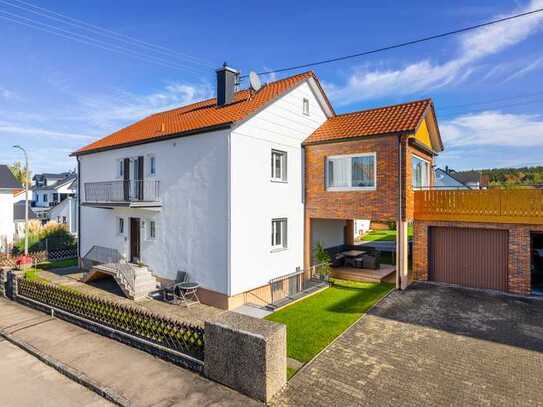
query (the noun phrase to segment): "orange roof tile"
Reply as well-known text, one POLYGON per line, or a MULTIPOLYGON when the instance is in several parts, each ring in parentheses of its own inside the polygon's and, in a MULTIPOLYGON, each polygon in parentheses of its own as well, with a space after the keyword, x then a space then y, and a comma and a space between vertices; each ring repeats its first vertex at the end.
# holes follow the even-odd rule
POLYGON ((305 145, 322 142, 366 136, 411 131, 415 131, 424 113, 428 107, 432 105, 431 99, 426 99, 390 106, 377 108, 338 115, 330 118, 309 136, 304 142, 305 145))
POLYGON ((242 90, 235 93, 233 102, 227 105, 218 107, 214 98, 199 102, 175 109, 151 115, 133 124, 82 148, 71 155, 78 155, 113 148, 120 147, 150 140, 159 140, 164 137, 180 134, 211 129, 218 126, 225 125, 244 119, 266 104, 308 78, 316 78, 313 72, 306 72, 267 84, 255 94, 251 96, 249 90, 242 90))

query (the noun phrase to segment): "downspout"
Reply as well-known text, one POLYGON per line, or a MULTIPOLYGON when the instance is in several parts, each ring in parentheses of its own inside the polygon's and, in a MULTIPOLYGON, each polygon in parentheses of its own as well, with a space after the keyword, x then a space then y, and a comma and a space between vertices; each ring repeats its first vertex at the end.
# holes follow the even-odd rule
POLYGON ((402 174, 403 176, 402 167, 402 137, 400 134, 399 138, 398 163, 398 175, 399 183, 398 189, 399 193, 398 206, 398 218, 396 226, 397 235, 396 236, 396 288, 399 289, 401 288, 401 270, 400 272, 401 264, 401 260, 399 255, 401 251, 400 248, 400 237, 399 222, 401 222, 403 213, 402 212, 402 189, 403 183, 402 174))
POLYGON ((79 265, 80 267, 82 266, 81 261, 82 263, 81 256, 81 179, 80 170, 81 168, 79 156, 76 156, 77 162, 77 218, 75 223, 77 230, 77 249, 79 265))

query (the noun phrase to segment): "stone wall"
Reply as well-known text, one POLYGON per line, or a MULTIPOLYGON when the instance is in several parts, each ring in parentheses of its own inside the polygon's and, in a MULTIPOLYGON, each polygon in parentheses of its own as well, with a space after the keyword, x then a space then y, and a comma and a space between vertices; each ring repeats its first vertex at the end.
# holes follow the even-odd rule
POLYGON ((543 232, 543 225, 502 224, 494 223, 443 222, 435 221, 415 221, 414 225, 413 266, 413 272, 415 280, 428 280, 429 262, 428 228, 432 226, 454 227, 488 229, 494 229, 507 230, 509 235, 508 264, 508 292, 521 295, 529 295, 531 292, 531 277, 530 273, 531 259, 530 232, 543 232))

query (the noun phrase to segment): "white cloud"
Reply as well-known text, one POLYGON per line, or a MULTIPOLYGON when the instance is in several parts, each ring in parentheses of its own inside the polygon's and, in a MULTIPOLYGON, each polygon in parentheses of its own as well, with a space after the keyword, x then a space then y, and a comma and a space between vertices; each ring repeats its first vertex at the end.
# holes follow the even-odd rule
POLYGON ((13 136, 22 136, 37 137, 41 138, 45 137, 57 139, 63 139, 90 140, 92 137, 88 135, 68 132, 57 131, 44 128, 21 125, 22 124, 0 121, 0 134, 3 134, 13 136))
MULTIPOLYGON (((374 68, 367 66, 356 67, 344 84, 339 85, 330 83, 324 83, 331 98, 340 105, 346 105, 363 100, 389 95, 405 95, 437 88, 465 80, 471 75, 477 64, 481 59, 500 52, 524 40, 539 29, 543 20, 543 12, 472 31, 460 37, 457 56, 444 63, 435 63, 427 59, 413 63, 398 69, 380 68, 374 68)), ((543 7, 543 0, 532 0, 526 7, 516 10, 510 14, 516 14, 543 7)), ((494 18, 500 18, 505 16, 501 15, 494 18)))
POLYGON ((93 95, 80 97, 78 102, 77 113, 69 118, 85 122, 98 130, 111 130, 154 113, 175 108, 211 97, 214 93, 210 83, 191 84, 183 83, 173 83, 159 91, 143 95, 125 91, 118 91, 109 95, 93 95))
POLYGON ((454 150, 460 148, 478 146, 511 147, 543 147, 543 117, 538 115, 504 113, 497 111, 487 111, 477 114, 468 114, 460 116, 448 121, 441 122, 440 129, 446 148, 454 150))
POLYGON ((2 87, 0 87, 0 99, 3 99, 8 101, 18 99, 18 97, 16 93, 12 91, 2 87))

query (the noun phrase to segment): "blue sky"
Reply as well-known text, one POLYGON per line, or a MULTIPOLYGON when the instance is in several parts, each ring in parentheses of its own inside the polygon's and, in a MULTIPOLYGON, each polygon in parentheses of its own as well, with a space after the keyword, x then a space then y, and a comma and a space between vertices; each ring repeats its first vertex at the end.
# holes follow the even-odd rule
MULTIPOLYGON (((148 114, 178 106, 214 95, 214 69, 224 61, 244 72, 282 67, 379 47, 487 21, 498 17, 543 7, 543 0, 513 1, 411 1, 408 7, 398 7, 395 1, 352 1, 270 2, 264 7, 240 1, 214 2, 116 0, 72 1, 0 0, 0 37, 2 41, 2 62, 0 66, 0 163, 11 163, 21 156, 10 147, 16 142, 28 148, 35 172, 68 170, 75 167, 75 161, 67 154, 91 141, 104 136, 148 114), (83 21, 87 26, 49 11, 83 21), (99 33, 95 26, 114 31, 99 33)), ((337 111, 344 112, 427 97, 433 97, 446 149, 437 163, 459 169, 530 165, 542 165, 543 129, 543 12, 536 15, 464 34, 384 53, 315 68, 337 111)))

